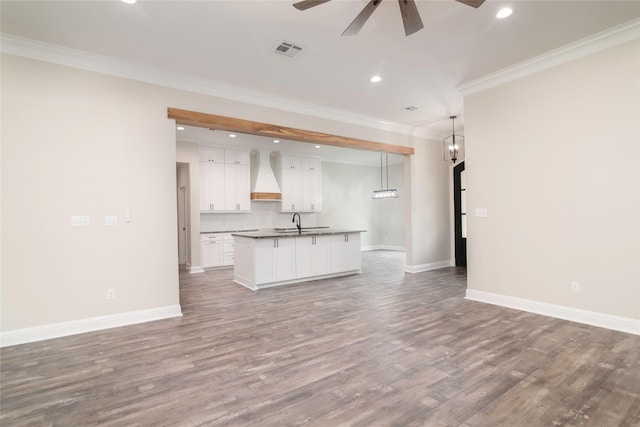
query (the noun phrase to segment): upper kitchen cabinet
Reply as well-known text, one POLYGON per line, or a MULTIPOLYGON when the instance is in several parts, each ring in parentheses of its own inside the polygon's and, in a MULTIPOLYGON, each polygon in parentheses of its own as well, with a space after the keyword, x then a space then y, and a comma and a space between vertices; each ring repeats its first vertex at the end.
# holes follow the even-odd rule
POLYGON ((201 147, 200 152, 200 211, 205 212, 250 212, 250 180, 249 161, 250 155, 249 151, 235 150, 229 150, 211 147, 201 147))
POLYGON ((225 163, 225 150, 221 148, 209 147, 201 147, 199 156, 201 162, 207 162, 218 163, 222 164, 225 163))
POLYGON ((322 210, 321 167, 321 162, 318 158, 307 157, 285 154, 281 154, 276 159, 276 176, 278 180, 282 195, 281 212, 317 212, 322 210))

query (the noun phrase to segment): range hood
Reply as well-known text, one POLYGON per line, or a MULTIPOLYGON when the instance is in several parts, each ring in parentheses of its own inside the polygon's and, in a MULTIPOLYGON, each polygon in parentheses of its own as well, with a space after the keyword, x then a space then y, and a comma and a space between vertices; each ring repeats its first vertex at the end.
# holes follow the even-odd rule
POLYGON ((255 167, 252 170, 251 179, 251 200, 260 201, 280 201, 282 197, 280 189, 270 164, 270 152, 267 150, 257 150, 256 163, 255 167))

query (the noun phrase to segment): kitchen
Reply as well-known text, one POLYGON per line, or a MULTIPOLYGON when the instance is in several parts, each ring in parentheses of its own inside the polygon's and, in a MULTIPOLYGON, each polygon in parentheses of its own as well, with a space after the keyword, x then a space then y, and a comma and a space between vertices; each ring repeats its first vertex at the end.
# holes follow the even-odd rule
MULTIPOLYGON (((183 209, 178 211, 179 261, 192 273, 202 272, 206 268, 229 268, 233 263, 233 233, 259 229, 262 233, 295 227, 291 217, 297 212, 307 235, 310 227, 321 227, 308 239, 315 241, 318 232, 334 234, 337 228, 343 231, 367 231, 359 234, 359 250, 387 249, 405 251, 405 201, 403 194, 405 169, 404 156, 395 154, 383 155, 376 152, 282 140, 238 133, 233 133, 192 126, 182 126, 176 130, 177 150, 177 186, 180 200, 181 191, 187 194, 183 209), (224 154, 225 149, 232 165, 227 167, 228 174, 236 167, 241 170, 243 185, 251 187, 242 191, 240 202, 229 200, 229 206, 221 206, 222 201, 202 204, 205 193, 201 183, 205 175, 204 169, 213 169, 214 153, 224 154), (297 173, 312 174, 315 203, 295 206, 288 198, 291 188, 285 184, 283 189, 283 162, 291 160, 312 164, 313 173, 306 167, 297 173), (396 188, 399 194, 398 199, 372 200, 372 191, 387 187, 396 188), (269 193, 282 191, 282 200, 273 200, 269 193), (254 200, 250 200, 250 192, 254 192, 254 200), (276 190, 269 189, 273 185, 278 186, 276 190)), ((308 197, 310 193, 308 181, 302 194, 308 197)), ((349 275, 358 272, 359 268, 346 269, 349 275)), ((349 233, 353 247, 353 234, 349 233)), ((301 191, 303 187, 298 187, 294 191, 301 191)), ((287 163, 287 168, 294 166, 287 163)))

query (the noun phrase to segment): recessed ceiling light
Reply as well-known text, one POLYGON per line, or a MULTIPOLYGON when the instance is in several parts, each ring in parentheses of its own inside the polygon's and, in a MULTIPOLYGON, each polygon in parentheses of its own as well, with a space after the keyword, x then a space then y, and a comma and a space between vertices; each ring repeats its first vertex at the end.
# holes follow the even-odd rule
POLYGON ((276 144, 280 142, 280 141, 276 139, 272 141, 274 142, 272 143, 276 143, 276 144))
POLYGON ((185 129, 183 126, 179 126, 178 125, 177 130, 181 131, 185 129))
POLYGON ((129 4, 135 4, 137 0, 120 0, 124 3, 129 4))
POLYGON ((507 17, 511 15, 513 11, 511 8, 506 7, 501 9, 500 9, 496 15, 497 18, 502 19, 507 17))
POLYGON ((372 83, 376 83, 381 81, 381 77, 379 75, 375 75, 371 77, 370 80, 372 83))
POLYGON ((229 137, 232 138, 234 138, 238 135, 231 133, 233 134, 229 134, 229 137))
POLYGON ((319 145, 315 145, 316 150, 317 149, 321 148, 321 146, 319 145))

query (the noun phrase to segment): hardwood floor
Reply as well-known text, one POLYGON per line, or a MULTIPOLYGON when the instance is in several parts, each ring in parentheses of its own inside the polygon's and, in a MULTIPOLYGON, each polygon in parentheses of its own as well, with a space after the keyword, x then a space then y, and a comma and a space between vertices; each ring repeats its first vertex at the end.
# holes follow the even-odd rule
POLYGON ((232 282, 232 270, 219 270, 196 275, 181 274, 182 317, 1 349, 1 426, 13 426, 347 426, 640 426, 640 337, 465 300, 465 269, 448 268, 416 274, 403 274, 403 253, 377 251, 363 253, 363 274, 253 292, 232 282))

